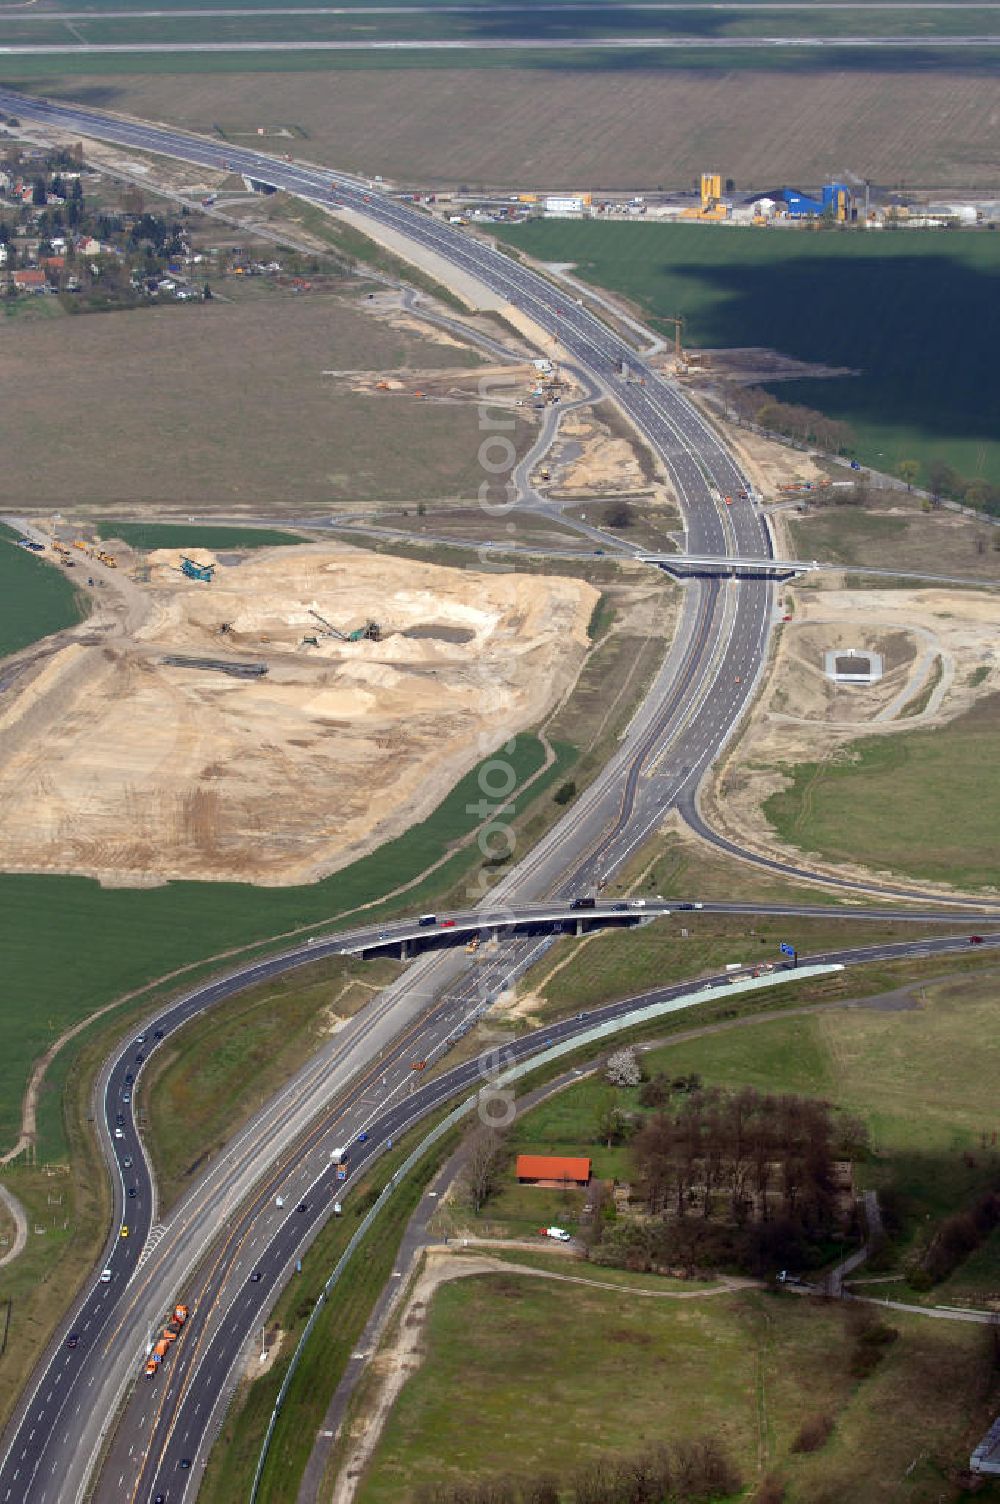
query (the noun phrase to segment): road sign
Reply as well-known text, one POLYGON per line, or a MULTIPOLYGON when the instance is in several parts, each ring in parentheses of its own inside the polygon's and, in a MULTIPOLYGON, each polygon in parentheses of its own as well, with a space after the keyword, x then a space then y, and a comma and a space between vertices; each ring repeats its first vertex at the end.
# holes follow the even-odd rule
POLYGON ((781 941, 779 948, 782 953, 791 957, 795 957, 797 953, 794 947, 781 941))

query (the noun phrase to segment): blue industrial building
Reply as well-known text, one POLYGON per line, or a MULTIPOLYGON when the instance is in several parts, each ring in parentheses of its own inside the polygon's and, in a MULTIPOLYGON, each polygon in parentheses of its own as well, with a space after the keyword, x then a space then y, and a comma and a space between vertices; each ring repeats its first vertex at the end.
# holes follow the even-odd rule
POLYGON ((824 186, 819 198, 810 197, 794 189, 784 188, 774 196, 784 202, 788 216, 794 218, 819 217, 832 210, 834 218, 839 222, 846 222, 851 216, 851 191, 847 185, 834 182, 824 186))

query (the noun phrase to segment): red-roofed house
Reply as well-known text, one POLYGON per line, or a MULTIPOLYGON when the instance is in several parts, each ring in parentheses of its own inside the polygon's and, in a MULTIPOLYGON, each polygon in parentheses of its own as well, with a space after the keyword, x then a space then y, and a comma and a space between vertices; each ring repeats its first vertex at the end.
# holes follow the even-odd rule
POLYGON ((583 1188, 589 1184, 591 1177, 591 1162, 590 1158, 522 1154, 517 1157, 516 1172, 518 1183, 525 1184, 561 1188, 568 1185, 583 1188))
POLYGON ((12 277, 14 288, 18 291, 37 293, 44 292, 47 286, 47 279, 44 271, 37 269, 14 270, 12 277))

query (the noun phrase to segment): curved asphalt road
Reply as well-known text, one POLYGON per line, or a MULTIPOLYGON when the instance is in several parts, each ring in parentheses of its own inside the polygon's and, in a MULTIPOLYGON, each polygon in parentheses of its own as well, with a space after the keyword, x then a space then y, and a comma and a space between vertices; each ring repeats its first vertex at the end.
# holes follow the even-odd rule
MULTIPOLYGON (((21 1422, 0 1467, 0 1504, 75 1498, 74 1445, 95 1384, 109 1360, 124 1361, 127 1382, 139 1374, 147 1331, 182 1292, 158 1281, 143 1257, 155 1216, 153 1179, 137 1129, 131 1097, 145 1062, 158 1045, 194 1016, 250 984, 328 955, 372 953, 412 941, 431 942, 489 930, 489 916, 468 910, 455 916, 456 929, 422 926, 412 918, 307 941, 286 952, 198 988, 163 1011, 124 1046, 100 1082, 101 1120, 112 1157, 116 1217, 103 1262, 113 1275, 109 1283, 94 1282, 59 1333, 22 1410, 21 1422), (123 1217, 131 1229, 127 1240, 117 1234, 123 1217), (65 1346, 71 1331, 80 1337, 75 1349, 65 1346)), ((386 1040, 379 1063, 339 1095, 335 1104, 302 1138, 291 1132, 288 1149, 250 1206, 227 1229, 227 1246, 236 1258, 218 1259, 189 1295, 195 1314, 164 1375, 139 1387, 138 1404, 151 1410, 123 1429, 115 1448, 120 1470, 105 1469, 98 1498, 153 1498, 158 1490, 179 1498, 165 1474, 198 1445, 196 1406, 208 1421, 201 1378, 190 1396, 190 1364, 202 1358, 197 1322, 201 1311, 216 1315, 201 1334, 214 1344, 209 1370, 199 1369, 213 1396, 224 1355, 241 1350, 248 1330, 243 1309, 257 1312, 273 1298, 289 1263, 278 1248, 264 1255, 258 1244, 268 1230, 301 1241, 330 1206, 308 1188, 321 1170, 329 1170, 329 1147, 358 1134, 378 1112, 379 1132, 372 1144, 391 1138, 416 1105, 442 1101, 436 1082, 409 1100, 412 1060, 432 1058, 463 1033, 490 1002, 490 974, 475 987, 446 995, 408 1038, 386 1040), (285 1190, 289 1208, 304 1196, 310 1212, 280 1217, 271 1202, 276 1186, 285 1190), (267 1263, 268 1275, 251 1288, 247 1266, 267 1263), (139 1465, 142 1479, 159 1478, 156 1490, 135 1492, 139 1465), (127 1455, 152 1431, 146 1458, 127 1455), (173 1408, 182 1397, 188 1405, 183 1416, 173 1408)), ((549 905, 496 917, 505 933, 515 924, 526 935, 527 965, 546 942, 534 932, 564 922, 619 924, 693 907, 690 902, 650 903, 643 911, 604 903, 591 912, 549 905)), ((257 1159, 255 1124, 248 1126, 214 1168, 214 1194, 225 1198, 230 1159, 257 1159)), ((389 994, 347 1030, 338 1047, 345 1062, 390 1006, 389 994)), ((178 1206, 162 1239, 183 1244, 192 1234, 193 1205, 206 1199, 200 1183, 195 1196, 178 1206)), ((850 954, 873 959, 916 950, 966 947, 962 940, 922 941, 850 954)), ((305 1100, 307 1117, 313 1115, 314 1080, 289 1091, 281 1112, 296 1129, 295 1110, 305 1100)), ((626 1013, 634 1000, 543 1032, 545 1037, 564 1037, 596 1020, 626 1013)), ((956 922, 938 911, 905 910, 891 917, 913 922, 956 922)), ((494 964, 494 986, 509 980, 509 961, 494 964)), ((886 921, 884 910, 851 910, 851 917, 886 921)), ((446 1096, 469 1079, 449 1071, 446 1096)), ((743 905, 706 904, 703 911, 739 912, 743 905)), ((801 912, 829 917, 828 906, 803 906, 801 912)), ((675 996, 693 988, 660 989, 656 996, 675 996)), ((269 1113, 269 1134, 277 1135, 282 1123, 269 1113)), ((516 1050, 540 1047, 538 1036, 516 1050)), ((1000 935, 984 935, 987 945, 1000 942, 1000 935)))
MULTIPOLYGON (((332 1144, 349 1144, 349 1177, 354 1178, 380 1151, 441 1104, 482 1083, 481 1061, 466 1061, 414 1091, 409 1058, 412 1049, 380 1062, 381 1079, 337 1112, 335 1123, 321 1123, 288 1160, 278 1166, 256 1199, 226 1231, 231 1256, 218 1260, 199 1280, 194 1293, 194 1320, 160 1375, 151 1381, 140 1375, 142 1353, 136 1350, 133 1398, 97 1492, 97 1501, 165 1499, 170 1504, 194 1499, 209 1444, 221 1419, 248 1334, 259 1326, 304 1248, 329 1216, 333 1199, 345 1193, 330 1157, 332 1144), (202 1310, 208 1313, 203 1326, 197 1320, 202 1310)), ((496 1071, 609 1020, 622 1020, 646 1005, 699 993, 708 985, 723 987, 732 979, 721 973, 705 980, 659 988, 543 1029, 505 1045, 495 1065, 496 1071)), ((964 935, 830 951, 802 958, 803 964, 855 965, 929 954, 965 953, 969 942, 964 935)), ((1000 950, 1000 933, 983 937, 983 944, 1000 950)))

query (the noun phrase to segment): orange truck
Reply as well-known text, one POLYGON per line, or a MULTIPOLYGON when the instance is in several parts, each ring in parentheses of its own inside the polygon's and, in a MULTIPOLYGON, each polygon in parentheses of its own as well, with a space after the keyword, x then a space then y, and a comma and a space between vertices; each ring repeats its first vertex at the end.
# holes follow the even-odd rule
POLYGON ((145 1372, 148 1377, 155 1374, 169 1348, 169 1342, 161 1338, 155 1345, 145 1365, 145 1372))
POLYGON ((174 1306, 172 1315, 162 1330, 161 1335, 149 1355, 145 1364, 144 1371, 147 1376, 155 1375, 172 1345, 177 1339, 188 1318, 189 1308, 181 1303, 174 1306))

